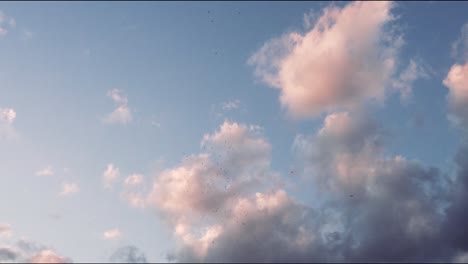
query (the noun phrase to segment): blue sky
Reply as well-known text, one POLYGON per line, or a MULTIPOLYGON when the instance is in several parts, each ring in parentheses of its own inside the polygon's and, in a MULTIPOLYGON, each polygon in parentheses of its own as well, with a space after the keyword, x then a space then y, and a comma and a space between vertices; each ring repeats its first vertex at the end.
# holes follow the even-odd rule
MULTIPOLYGON (((336 98, 336 108, 324 110, 313 116, 307 107, 307 117, 291 118, 294 101, 282 102, 279 95, 295 89, 287 79, 277 72, 281 87, 275 87, 255 74, 261 62, 248 63, 269 41, 293 32, 306 36, 315 25, 314 19, 309 20, 309 29, 304 24, 308 13, 323 18, 322 9, 333 6, 337 9, 354 8, 350 2, 13 2, 2 2, 0 6, 4 20, 0 26, 9 32, 0 35, 0 109, 13 109, 17 116, 5 125, 14 131, 0 138, 0 224, 8 224, 12 235, 0 237, 0 244, 11 245, 23 237, 41 244, 76 262, 105 261, 121 246, 133 245, 144 253, 149 262, 165 261, 168 254, 176 248, 195 250, 193 245, 178 241, 174 236, 181 212, 168 211, 160 204, 152 205, 150 198, 165 171, 183 166, 183 158, 203 152, 200 144, 205 135, 212 135, 211 144, 219 144, 214 136, 222 124, 247 124, 245 136, 267 141, 272 148, 268 155, 268 173, 299 187, 286 188, 289 196, 306 205, 325 196, 312 190, 307 174, 321 174, 307 167, 293 148, 298 135, 309 135, 313 145, 322 140, 318 134, 328 116, 345 110, 353 117, 360 107, 387 132, 383 157, 400 156, 440 170, 441 174, 454 175, 456 170, 454 159, 464 133, 447 118, 451 112, 447 97, 450 90, 442 83, 455 63, 464 60, 462 55, 452 55, 453 43, 460 39, 463 26, 467 23, 468 5, 464 2, 398 2, 386 11, 398 19, 381 22, 397 29, 396 33, 379 28, 379 37, 389 34, 402 35, 405 43, 401 47, 393 41, 388 48, 374 43, 377 51, 398 50, 392 76, 380 82, 384 90, 384 101, 376 103, 365 93, 355 95, 352 109, 336 98), (146 208, 133 208, 124 197, 124 179, 131 174, 142 174, 146 181, 141 187, 146 208), (417 63, 420 73, 410 85, 412 93, 407 101, 393 85, 412 60, 417 63), (109 163, 119 168, 119 178, 110 190, 103 185, 103 174, 109 163), (73 183, 79 189, 60 196, 64 183, 73 183), (117 228, 122 236, 105 240, 103 233, 117 228), (118 107, 126 113, 110 121, 109 116, 118 107), (48 168, 54 172, 41 176, 37 172, 48 168), (259 139, 251 126, 261 126, 259 139), (111 91, 123 100, 111 98, 111 91)), ((305 82, 305 89, 324 89, 310 84, 305 82)), ((308 73, 298 66, 296 76, 308 73)), ((306 163, 320 162, 305 155, 306 163)), ((259 190, 274 182, 268 178, 259 190)), ((293 58, 290 65, 303 65, 293 58)), ((159 196, 158 201, 171 199, 159 196)), ((348 79, 340 90, 347 88, 348 79)))

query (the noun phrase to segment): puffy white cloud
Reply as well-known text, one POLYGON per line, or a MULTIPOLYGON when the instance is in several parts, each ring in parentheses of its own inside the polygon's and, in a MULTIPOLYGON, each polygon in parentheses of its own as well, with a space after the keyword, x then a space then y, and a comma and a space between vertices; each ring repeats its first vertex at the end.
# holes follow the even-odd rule
POLYGON ((80 190, 79 185, 76 183, 63 183, 62 185, 62 189, 60 193, 58 194, 61 196, 68 196, 73 195, 79 192, 80 190))
POLYGON ((117 108, 104 119, 105 124, 106 123, 117 123, 126 124, 132 121, 132 118, 131 109, 127 106, 128 100, 127 96, 124 95, 122 91, 117 89, 112 89, 114 90, 108 91, 107 95, 117 104, 117 108))
POLYGON ((248 62, 255 66, 255 74, 264 82, 273 87, 280 89, 281 93, 280 98, 281 103, 293 117, 301 118, 314 117, 324 112, 329 112, 338 109, 353 107, 369 100, 382 100, 385 92, 385 87, 391 83, 392 77, 396 69, 397 55, 400 48, 403 44, 402 37, 397 35, 388 25, 394 18, 391 12, 393 4, 389 2, 366 2, 352 2, 341 9, 337 7, 331 7, 325 8, 322 15, 308 32, 304 33, 293 32, 265 43, 263 47, 250 58, 248 62))
POLYGON ((122 235, 121 231, 117 229, 114 229, 106 231, 103 234, 103 238, 107 240, 111 240, 120 238, 122 235))
POLYGON ((3 238, 8 238, 12 236, 11 225, 9 224, 0 224, 0 238, 5 237, 3 238))
POLYGON ((104 187, 108 189, 112 188, 114 182, 118 179, 120 175, 120 171, 114 164, 110 163, 111 164, 108 164, 106 169, 103 173, 102 178, 103 176, 104 187))
POLYGON ((466 23, 462 29, 460 38, 454 43, 453 47, 452 54, 459 63, 456 63, 452 66, 443 82, 443 83, 449 90, 448 97, 449 105, 451 113, 449 115, 450 119, 459 127, 463 129, 468 129, 468 23, 466 23))
POLYGON ((54 174, 53 168, 50 166, 49 166, 45 168, 37 171, 36 174, 38 176, 53 176, 54 174))
POLYGON ((124 184, 128 186, 136 186, 140 185, 144 183, 144 176, 140 174, 131 174, 133 175, 129 175, 124 181, 124 184))

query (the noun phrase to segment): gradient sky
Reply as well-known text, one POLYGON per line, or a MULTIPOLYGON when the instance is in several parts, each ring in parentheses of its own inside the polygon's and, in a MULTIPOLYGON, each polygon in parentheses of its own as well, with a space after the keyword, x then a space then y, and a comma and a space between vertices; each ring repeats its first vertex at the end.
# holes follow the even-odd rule
MULTIPOLYGON (((466 65, 468 48, 468 2, 399 2, 395 3, 295 2, 1 2, 0 9, 0 263, 6 248, 17 253, 16 261, 39 261, 38 256, 82 262, 118 260, 131 261, 134 253, 150 262, 179 261, 315 261, 331 261, 389 260, 468 260, 468 245, 466 241, 447 243, 447 226, 453 219, 448 212, 438 216, 438 207, 468 209, 468 204, 458 202, 468 190, 452 191, 468 176, 460 159, 468 126, 468 65, 458 78, 448 78, 455 64, 466 65), (291 212, 275 211, 285 201, 289 208, 306 208, 319 215, 331 207, 339 217, 335 226, 344 226, 339 247, 331 249, 326 242, 303 242, 311 256, 296 250, 292 242, 273 242, 239 259, 250 241, 246 235, 232 244, 227 238, 216 244, 204 244, 208 233, 185 230, 182 225, 204 228, 231 239, 242 230, 222 217, 212 216, 211 199, 222 197, 216 208, 234 209, 237 202, 262 197, 254 194, 273 195, 271 218, 256 218, 260 205, 250 211, 251 221, 274 233, 273 218, 291 212), (363 228, 367 222, 377 223, 369 208, 396 208, 411 201, 418 209, 410 209, 417 215, 401 224, 427 221, 436 233, 415 238, 406 249, 395 249, 395 255, 379 253, 377 249, 347 247, 353 244, 344 238, 350 234, 363 245, 373 244, 384 249, 391 236, 373 240, 363 228), (206 152, 213 163, 218 152, 205 149, 204 144, 226 151, 228 157, 222 168, 257 183, 231 182, 236 188, 206 196, 188 190, 186 194, 164 180, 181 177, 191 184, 213 172, 203 169, 187 172, 174 170, 197 167, 206 152), (418 252, 430 249, 417 242, 420 238, 450 245, 437 255, 422 257, 418 252), (358 202, 343 202, 350 190, 367 192, 376 178, 378 192, 388 194, 385 199, 370 191, 358 202), (358 227, 345 221, 353 208, 363 213, 358 227), (282 243, 292 248, 279 257, 266 254, 282 243), (426 182, 437 195, 416 196, 426 182), (389 186, 412 185, 406 201, 404 191, 389 186), (238 152, 231 154, 220 138, 227 139, 238 152), (35 245, 36 249, 28 251, 21 247, 21 241, 35 245), (422 183, 405 182, 419 172, 422 183), (128 192, 137 195, 139 204, 129 203, 128 192), (376 146, 367 144, 369 138, 378 138, 376 146), (398 174, 402 182, 393 182, 393 174, 398 174), (445 186, 442 182, 445 178, 454 180, 445 186), (343 169, 346 173, 346 180, 339 176, 343 169)), ((305 237, 314 237, 327 228, 312 217, 304 220, 305 237)), ((468 232, 466 225, 461 225, 459 233, 468 232)), ((281 235, 288 237, 291 225, 281 235)))

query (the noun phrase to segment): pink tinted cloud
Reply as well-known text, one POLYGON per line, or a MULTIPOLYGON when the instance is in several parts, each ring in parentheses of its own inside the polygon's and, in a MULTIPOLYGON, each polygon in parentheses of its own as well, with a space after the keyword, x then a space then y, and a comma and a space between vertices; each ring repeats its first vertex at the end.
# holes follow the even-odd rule
POLYGON ((281 90, 280 99, 281 103, 293 117, 300 118, 315 117, 323 112, 327 112, 342 108, 353 107, 367 100, 383 100, 385 89, 394 74, 398 51, 403 43, 402 39, 393 32, 385 28, 394 18, 390 12, 393 5, 391 2, 371 1, 367 2, 354 2, 341 9, 337 7, 326 8, 311 30, 303 34, 294 32, 269 41, 256 53, 249 59, 249 63, 256 66, 255 73, 262 81, 281 90))

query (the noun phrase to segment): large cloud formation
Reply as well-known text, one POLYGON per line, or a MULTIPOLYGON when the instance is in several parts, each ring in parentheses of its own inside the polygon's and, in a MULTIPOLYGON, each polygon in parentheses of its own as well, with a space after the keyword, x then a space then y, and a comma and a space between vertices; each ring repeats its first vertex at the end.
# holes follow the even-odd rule
POLYGON ((391 13, 393 2, 354 2, 341 9, 337 7, 331 7, 324 9, 322 16, 318 18, 311 30, 303 34, 294 32, 269 41, 249 59, 249 63, 255 66, 255 73, 264 82, 281 90, 280 102, 292 116, 299 118, 314 117, 324 112, 329 112, 337 109, 353 107, 367 100, 380 100, 384 97, 385 87, 389 85, 396 68, 398 51, 403 44, 401 36, 396 34, 390 23, 395 19, 391 13))
POLYGON ((447 223, 445 227, 446 240, 450 246, 459 252, 459 256, 455 257, 455 261, 467 262, 468 258, 468 228, 465 226, 468 221, 468 139, 467 134, 468 130, 468 35, 468 22, 463 26, 461 36, 459 40, 455 42, 456 52, 456 61, 460 62, 453 65, 442 83, 449 89, 448 97, 448 101, 451 112, 450 115, 456 126, 461 132, 461 145, 455 158, 456 167, 456 176, 454 180, 454 189, 451 196, 453 201, 447 211, 447 223))
POLYGON ((180 165, 162 172, 154 180, 153 188, 146 198, 146 204, 156 207, 173 230, 179 246, 167 256, 169 260, 183 262, 250 262, 381 261, 441 261, 453 258, 456 251, 445 244, 446 240, 443 231, 447 223, 444 213, 445 206, 450 203, 449 192, 452 188, 449 178, 438 170, 400 156, 385 156, 385 130, 370 117, 363 114, 347 112, 337 112, 327 116, 322 127, 316 134, 308 136, 298 135, 294 144, 297 153, 303 162, 303 175, 312 179, 309 189, 311 195, 322 201, 313 206, 301 203, 283 190, 270 183, 277 175, 270 169, 270 157, 271 147, 255 126, 226 122, 214 133, 203 138, 202 145, 206 152, 186 158, 180 165))
MULTIPOLYGON (((134 206, 155 208, 173 231, 178 247, 168 254, 168 260, 182 262, 413 262, 466 261, 468 254, 468 162, 468 145, 466 135, 456 157, 457 171, 455 178, 434 167, 397 155, 388 155, 386 147, 388 135, 384 127, 362 108, 354 107, 369 100, 382 99, 389 83, 408 95, 412 81, 428 74, 414 60, 399 76, 399 81, 395 82, 397 55, 403 40, 388 27, 393 18, 390 12, 392 2, 354 2, 342 8, 327 8, 307 34, 293 33, 267 43, 250 60, 256 67, 256 72, 262 80, 281 90, 281 102, 295 117, 309 117, 327 113, 321 127, 316 133, 296 136, 293 146, 301 165, 296 171, 302 176, 300 183, 308 192, 295 198, 286 188, 280 188, 274 183, 285 179, 271 168, 272 147, 264 136, 261 127, 226 121, 212 134, 206 134, 201 141, 202 152, 185 158, 176 166, 163 170, 154 177, 151 190, 133 193, 139 202, 129 202, 134 206), (305 194, 315 202, 308 204, 300 202, 305 194)), ((449 89, 448 100, 451 114, 457 127, 465 133, 468 127, 468 99, 466 58, 453 66, 443 82, 449 89)), ((466 47, 461 41, 456 47, 466 47)))

